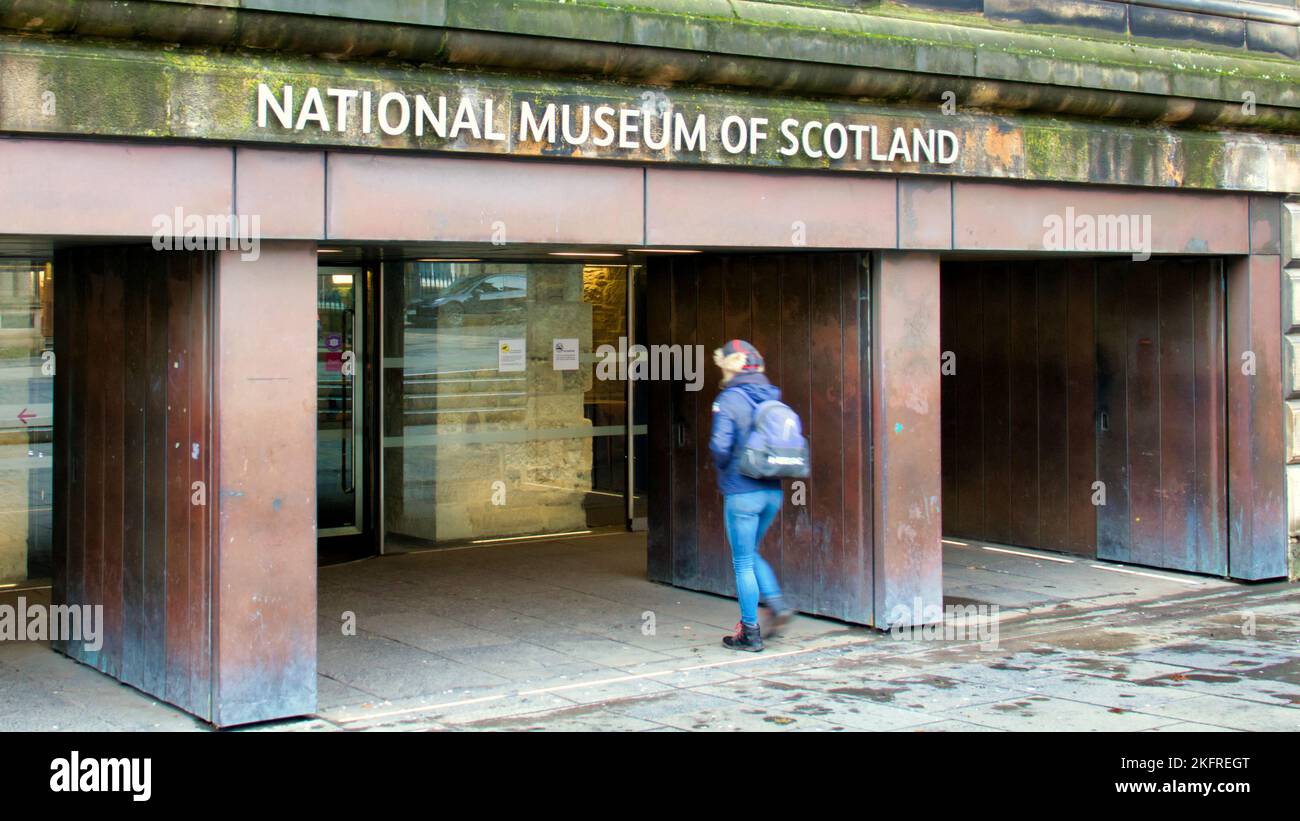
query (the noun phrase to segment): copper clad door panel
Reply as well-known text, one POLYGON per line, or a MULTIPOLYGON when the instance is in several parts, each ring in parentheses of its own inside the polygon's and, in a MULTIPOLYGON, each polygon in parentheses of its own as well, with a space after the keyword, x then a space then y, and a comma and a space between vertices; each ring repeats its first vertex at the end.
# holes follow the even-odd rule
POLYGON ((79 641, 55 642, 58 650, 121 681, 206 719, 212 717, 211 513, 212 461, 211 258, 200 252, 155 252, 150 246, 70 248, 57 253, 55 413, 56 417, 53 597, 55 604, 104 606, 103 645, 95 652, 79 641))
POLYGON ((798 610, 868 624, 872 614, 871 498, 868 331, 869 283, 862 256, 851 254, 776 254, 772 255, 710 255, 650 259, 647 270, 647 331, 649 344, 701 345, 705 367, 704 388, 692 392, 683 381, 651 383, 649 394, 650 473, 649 573, 652 579, 699 590, 734 596, 734 578, 723 525, 722 503, 708 446, 712 404, 719 374, 711 361, 712 351, 728 338, 747 338, 765 355, 767 374, 782 390, 784 400, 801 415, 812 449, 813 475, 799 486, 785 481, 786 503, 760 548, 777 572, 789 600, 798 610))
POLYGON ((1157 260, 1144 263, 1108 263, 1098 268, 1098 476, 1106 485, 1106 504, 1098 506, 1098 557, 1142 565, 1218 575, 1227 574, 1226 493, 1226 427, 1223 281, 1220 264, 1214 260, 1157 260))

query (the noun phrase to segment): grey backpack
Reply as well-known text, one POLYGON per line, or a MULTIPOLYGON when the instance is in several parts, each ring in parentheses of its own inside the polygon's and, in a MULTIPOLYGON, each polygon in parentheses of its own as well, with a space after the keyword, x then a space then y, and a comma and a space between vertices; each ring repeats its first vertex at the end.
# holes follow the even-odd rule
POLYGON ((810 452, 807 439, 803 436, 801 420, 796 412, 782 401, 773 399, 755 403, 744 391, 740 391, 751 405, 752 416, 749 430, 744 439, 737 471, 743 475, 758 479, 778 478, 782 477, 805 478, 810 475, 810 452))

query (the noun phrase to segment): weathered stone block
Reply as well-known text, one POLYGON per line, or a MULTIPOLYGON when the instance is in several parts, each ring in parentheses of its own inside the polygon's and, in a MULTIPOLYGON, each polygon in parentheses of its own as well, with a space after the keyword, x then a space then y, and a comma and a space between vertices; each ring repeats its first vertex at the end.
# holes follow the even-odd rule
POLYGON ((1283 328, 1286 333, 1300 333, 1300 268, 1285 268, 1283 272, 1283 298, 1282 302, 1283 328))
POLYGON ((1246 28, 1244 20, 1201 14, 1174 11, 1165 9, 1144 7, 1133 5, 1129 10, 1130 33, 1136 37, 1141 37, 1242 48, 1246 46, 1246 28))
POLYGON ((1246 21, 1247 47, 1252 51, 1281 55, 1294 59, 1300 59, 1300 27, 1252 21, 1246 21))
POLYGON ((1127 32, 1127 9, 1125 4, 1100 0, 1056 0, 1050 3, 1044 3, 1039 0, 984 0, 984 14, 991 21, 1012 22, 1074 30, 1123 34, 1127 32))
POLYGON ((1283 239, 1281 249, 1283 266, 1293 266, 1300 265, 1300 198, 1293 198, 1283 203, 1282 218, 1282 235, 1283 239))
POLYGON ((1286 406, 1286 412, 1285 416, 1286 432, 1287 464, 1300 464, 1300 401, 1287 401, 1286 406))
POLYGON ((1287 399, 1300 398, 1300 335, 1288 335, 1284 337, 1283 353, 1285 365, 1284 376, 1284 391, 1287 399))
MULTIPOLYGON (((1288 523, 1288 534, 1293 539, 1300 535, 1300 465, 1287 465, 1286 472, 1288 523)), ((1289 577, 1294 579, 1300 567, 1296 562, 1294 543, 1289 572, 1289 577)))
POLYGON ((901 0, 902 5, 914 6, 916 7, 957 11, 978 12, 983 11, 987 0, 901 0))

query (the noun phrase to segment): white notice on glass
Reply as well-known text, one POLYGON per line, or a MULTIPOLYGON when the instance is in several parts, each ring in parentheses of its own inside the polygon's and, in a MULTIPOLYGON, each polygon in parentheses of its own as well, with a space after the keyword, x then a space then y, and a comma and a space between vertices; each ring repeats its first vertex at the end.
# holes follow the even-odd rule
POLYGON ((579 342, 578 338, 562 339, 553 339, 553 369, 559 371, 568 371, 579 370, 579 342))
POLYGON ((526 370, 526 349, 525 338, 515 339, 498 339, 498 372, 522 372, 526 370))

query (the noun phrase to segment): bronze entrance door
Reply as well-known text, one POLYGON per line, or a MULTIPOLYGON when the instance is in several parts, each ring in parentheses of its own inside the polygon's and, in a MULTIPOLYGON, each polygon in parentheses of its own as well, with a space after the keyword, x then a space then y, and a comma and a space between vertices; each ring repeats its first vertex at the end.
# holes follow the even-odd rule
POLYGON ((1222 267, 1218 260, 1171 259, 1099 264, 1097 278, 1097 437, 1098 477, 1106 486, 1106 503, 1097 507, 1097 558, 1216 575, 1227 574, 1225 307, 1222 267))
POLYGON ((775 254, 767 255, 707 255, 649 260, 646 286, 648 343, 702 347, 706 373, 702 390, 690 391, 682 380, 649 383, 649 578, 696 590, 734 595, 734 577, 723 524, 722 503, 708 446, 718 373, 712 365, 712 351, 730 338, 748 339, 765 355, 767 375, 783 390, 783 399, 801 416, 812 450, 812 477, 784 482, 785 504, 760 548, 763 556, 772 564, 792 605, 802 611, 864 624, 872 621, 872 474, 868 451, 871 434, 868 357, 869 276, 858 254, 775 254))

